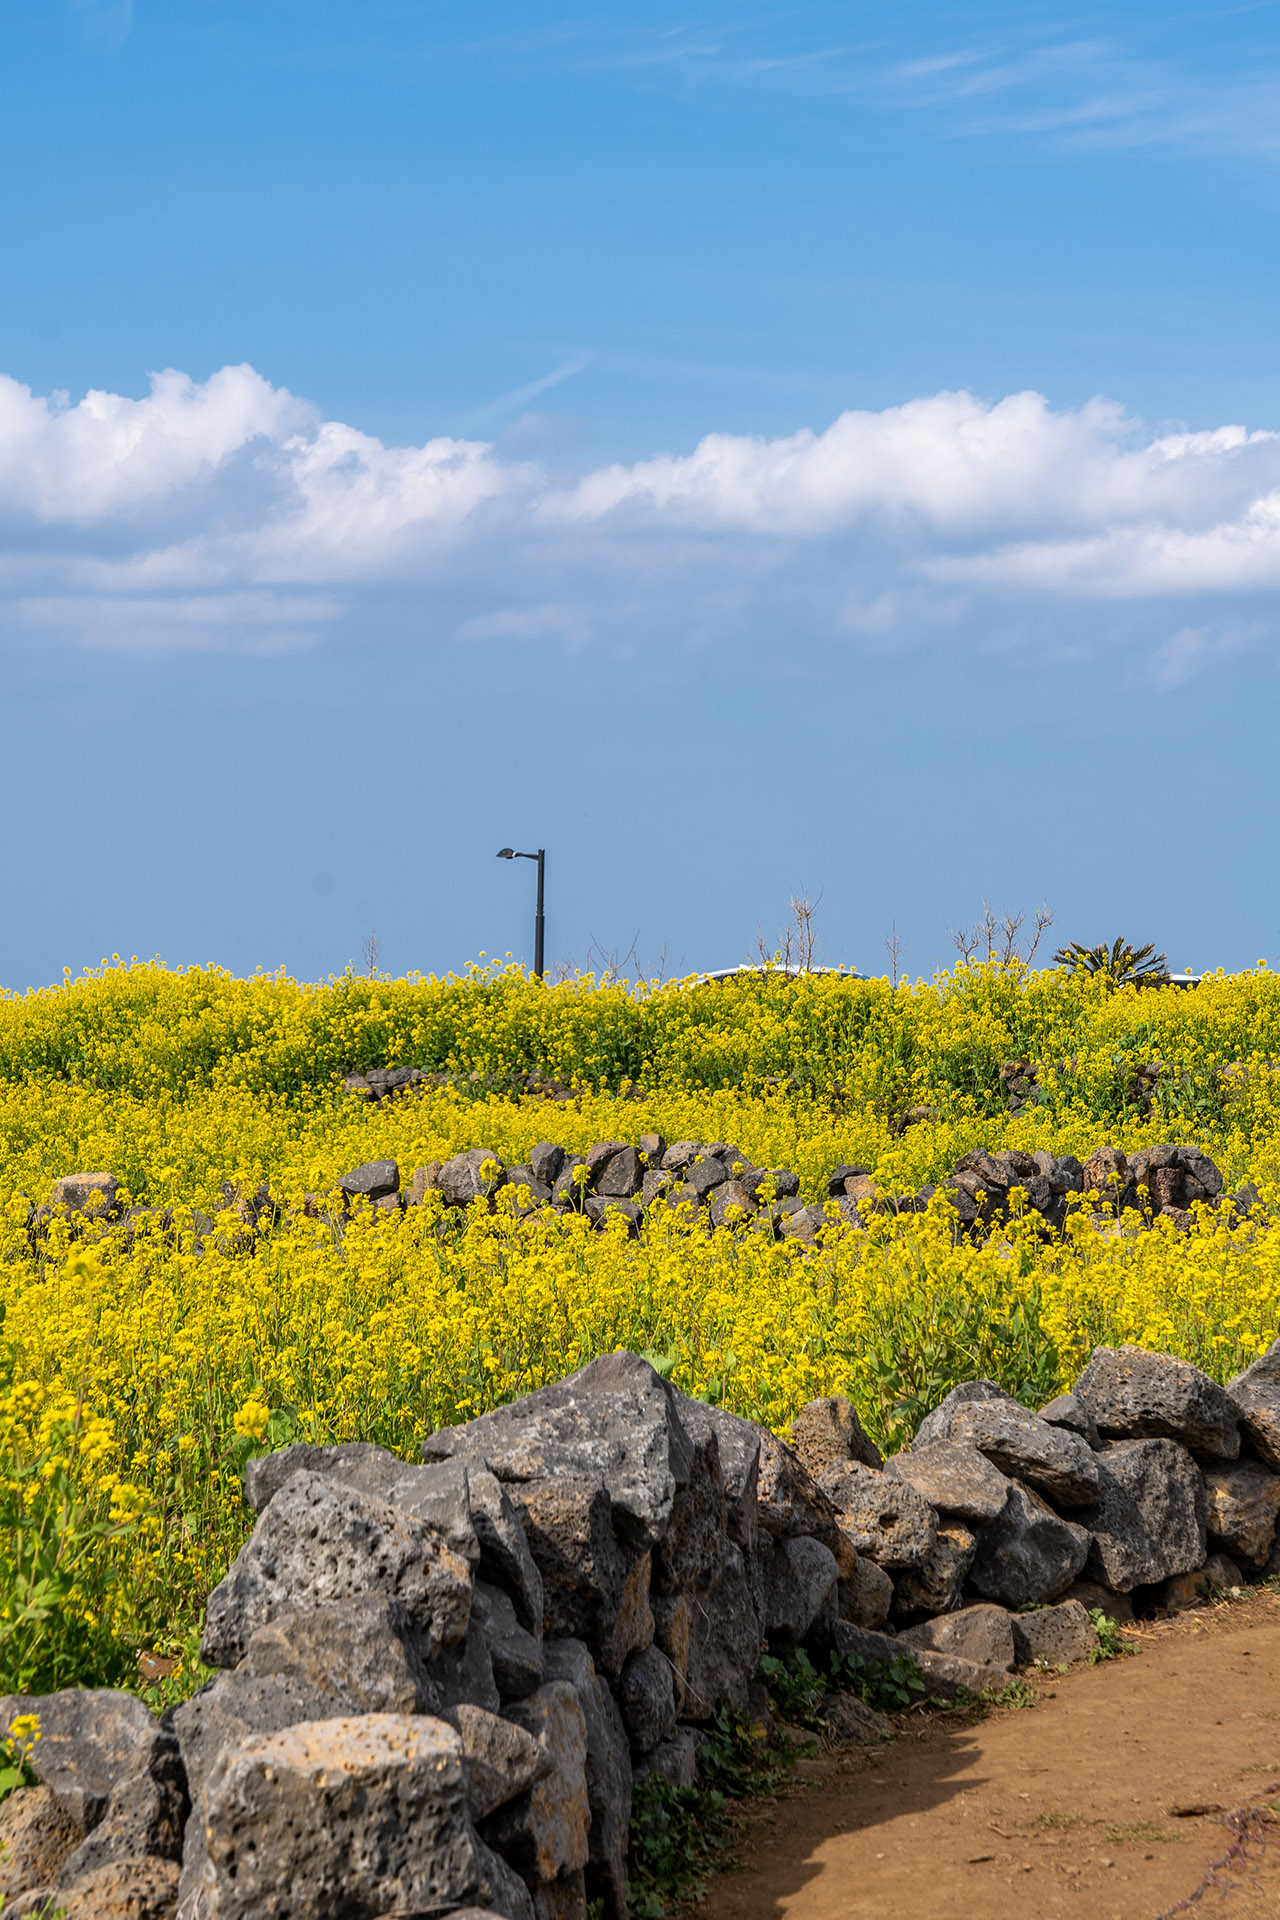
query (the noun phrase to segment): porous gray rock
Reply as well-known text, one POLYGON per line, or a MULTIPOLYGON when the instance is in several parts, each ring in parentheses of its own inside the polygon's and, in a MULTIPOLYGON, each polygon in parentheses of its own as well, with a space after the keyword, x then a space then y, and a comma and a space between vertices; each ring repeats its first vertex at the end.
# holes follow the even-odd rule
POLYGON ((643 1754, 673 1735, 676 1725, 675 1687, 671 1661, 655 1644, 640 1653, 632 1655, 625 1665, 617 1683, 617 1698, 633 1752, 643 1754))
POLYGON ((299 1442, 250 1462, 246 1471, 246 1499, 260 1516, 278 1491, 299 1471, 309 1471, 334 1480, 355 1492, 385 1499, 408 1515, 430 1522, 452 1549, 485 1579, 509 1593, 526 1628, 540 1634, 543 1609, 542 1581, 527 1544, 521 1519, 504 1489, 482 1460, 450 1459, 430 1466, 411 1463, 372 1443, 351 1442, 321 1447, 299 1442))
POLYGON ((972 1524, 982 1525, 998 1517, 1004 1505, 1009 1485, 1008 1477, 969 1441, 941 1440, 890 1456, 884 1466, 884 1479, 906 1483, 940 1514, 972 1524))
POLYGON ((91 1875, 109 1867, 141 1860, 177 1862, 182 1855, 184 1827, 189 1809, 187 1784, 175 1737, 166 1732, 152 1746, 146 1764, 118 1781, 111 1791, 102 1816, 65 1862, 60 1881, 65 1886, 77 1885, 91 1875))
POLYGON ((1015 1659, 1014 1617, 1004 1608, 996 1605, 979 1603, 945 1614, 902 1631, 896 1636, 899 1646, 962 1658, 987 1669, 994 1675, 1012 1671, 1015 1659))
POLYGON ((1015 1662, 1020 1667, 1069 1665, 1087 1659, 1097 1646, 1097 1637, 1094 1625, 1084 1606, 1076 1600, 1066 1599, 1056 1604, 1012 1616, 1015 1662))
POLYGON ((894 1596, 894 1582, 891 1576, 870 1559, 860 1556, 849 1574, 842 1576, 838 1584, 837 1607, 839 1617, 855 1625, 874 1630, 883 1626, 888 1619, 894 1596))
POLYGON ((1062 1601, 1077 1601, 1090 1613, 1098 1610, 1107 1618, 1119 1623, 1132 1622, 1135 1618, 1135 1610, 1130 1594, 1113 1591, 1100 1582, 1088 1579, 1077 1579, 1061 1597, 1062 1601))
POLYGON ((532 1895, 533 1920, 588 1920, 589 1911, 584 1872, 579 1869, 572 1873, 559 1876, 554 1881, 536 1884, 532 1895))
POLYGON ((936 1543, 938 1519, 934 1508, 910 1485, 852 1461, 827 1468, 818 1485, 838 1510, 840 1528, 860 1556, 870 1558, 887 1570, 923 1568, 936 1543))
POLYGON ((702 1154, 689 1163, 685 1170, 685 1185, 701 1200, 707 1198, 716 1188, 724 1184, 731 1177, 727 1166, 718 1158, 713 1155, 702 1154))
POLYGON ((683 1710, 686 1686, 686 1677, 693 1619, 693 1595, 686 1591, 675 1595, 652 1595, 651 1603, 655 1626, 653 1645, 661 1651, 671 1666, 677 1713, 683 1710))
MULTIPOLYGON (((530 1551, 520 1513, 499 1480, 484 1464, 472 1461, 467 1464, 467 1490, 471 1520, 479 1546, 478 1577, 509 1594, 522 1625, 540 1638, 544 1608, 543 1579, 530 1551)), ((414 1501, 412 1510, 425 1511, 430 1518, 433 1510, 414 1501)))
POLYGON ((678 1488, 665 1535, 653 1554, 653 1585, 658 1592, 704 1587, 714 1582, 723 1563, 728 1525, 726 1492, 717 1433, 712 1429, 696 1433, 691 1431, 692 1457, 688 1480, 678 1488))
POLYGON ((899 1616, 920 1613, 945 1614, 959 1606, 965 1581, 977 1553, 977 1536, 960 1522, 940 1523, 934 1545, 922 1568, 900 1572, 894 1581, 894 1610, 899 1616))
POLYGON ((173 1920, 178 1873, 175 1862, 146 1856, 108 1862, 85 1873, 71 1886, 58 1892, 50 1906, 40 1907, 24 1903, 14 1908, 14 1920, 47 1920, 51 1911, 67 1920, 173 1920))
POLYGON ((433 1161, 422 1167, 416 1168, 413 1172, 407 1198, 407 1203, 411 1208, 423 1205, 429 1195, 439 1194, 439 1176, 443 1162, 433 1161))
POLYGON ((639 1202, 629 1199, 603 1196, 593 1193, 587 1195, 584 1205, 584 1212, 596 1227, 605 1228, 611 1223, 621 1221, 630 1237, 637 1237, 643 1210, 639 1202))
POLYGON ((509 1594, 478 1579, 473 1587, 471 1629, 479 1631, 488 1650, 495 1683, 502 1700, 522 1699, 537 1689, 544 1677, 540 1643, 518 1620, 509 1594))
POLYGON ((1239 1412, 1225 1391, 1189 1362, 1131 1346, 1096 1348, 1073 1390, 1105 1438, 1165 1438, 1176 1441, 1206 1461, 1235 1460, 1240 1449, 1239 1412))
POLYGON ((487 1199, 505 1183, 506 1175, 498 1156, 491 1148, 481 1146, 461 1152, 441 1165, 437 1185, 447 1205, 465 1207, 480 1199, 487 1199))
POLYGON ((1205 1517, 1208 1542, 1216 1549, 1226 1553, 1242 1565, 1256 1571, 1266 1566, 1276 1540, 1277 1516, 1280 1512, 1280 1476, 1256 1461, 1242 1461, 1232 1465, 1202 1470, 1206 1499, 1205 1517))
POLYGON ((720 1704, 739 1712, 747 1707, 749 1683, 759 1658, 763 1636, 753 1599, 751 1582, 740 1550, 729 1548, 720 1576, 714 1586, 689 1597, 688 1635, 681 1717, 693 1721, 708 1721, 720 1704))
POLYGON ((563 1380, 460 1426, 438 1430, 423 1445, 424 1459, 479 1456, 507 1487, 567 1476, 592 1481, 606 1488, 620 1528, 640 1547, 653 1547, 665 1533, 678 1487, 688 1481, 693 1449, 679 1416, 675 1391, 639 1356, 622 1352, 599 1358, 563 1380))
POLYGON ((1173 1149, 1177 1162, 1183 1171, 1185 1184, 1185 1205, 1200 1199, 1214 1199, 1222 1193, 1224 1181, 1221 1172, 1209 1157, 1193 1145, 1178 1145, 1173 1149))
POLYGON ((643 1177, 639 1198, 639 1202, 642 1208, 647 1208, 657 1200, 670 1193, 678 1183, 676 1175, 656 1168, 646 1171, 643 1177))
POLYGON ((726 1503, 726 1517, 729 1539, 746 1552, 753 1549, 759 1525, 758 1486, 762 1431, 756 1424, 721 1407, 711 1406, 682 1396, 678 1396, 681 1422, 694 1443, 714 1438, 717 1447, 726 1503))
POLYGON ((661 1164, 664 1170, 681 1174, 694 1162, 700 1150, 699 1143, 691 1140, 685 1140, 672 1143, 663 1154, 661 1164))
POLYGON ((67 1860, 86 1837, 84 1826, 46 1785, 18 1788, 0 1806, 0 1912, 9 1913, 17 1896, 33 1888, 55 1888, 67 1860))
POLYGON ((1243 1577, 1235 1563, 1226 1555, 1211 1555, 1203 1567, 1172 1578, 1167 1582, 1161 1597, 1162 1603, 1169 1612, 1179 1612, 1210 1603, 1221 1595, 1241 1586, 1243 1577))
POLYGON ((1274 1470, 1280 1471, 1280 1339, 1276 1339, 1262 1355, 1230 1381, 1226 1390, 1250 1445, 1263 1461, 1274 1470))
POLYGON ((204 1920, 200 1906, 205 1862, 203 1788, 223 1751, 237 1749, 250 1735, 275 1733, 295 1725, 324 1718, 345 1718, 360 1711, 359 1703, 348 1701, 326 1683, 320 1687, 296 1670, 253 1676, 243 1669, 221 1673, 172 1711, 171 1720, 186 1775, 192 1810, 185 1829, 178 1907, 179 1920, 204 1920))
POLYGON ((38 1783, 51 1789, 67 1816, 87 1831, 101 1824, 117 1791, 140 1778, 168 1779, 176 1756, 174 1738, 134 1695, 114 1690, 73 1688, 39 1696, 8 1695, 0 1698, 0 1728, 7 1729, 17 1716, 35 1713, 40 1721, 40 1737, 31 1750, 28 1763, 38 1783))
POLYGON ((1056 1397, 1039 1409, 1039 1417, 1049 1424, 1077 1433, 1093 1451, 1100 1450, 1103 1443, 1096 1424, 1082 1403, 1072 1391, 1056 1397))
POLYGON ((1096 1456, 1100 1470, 1100 1498, 1096 1507, 1081 1514, 1090 1532, 1088 1574, 1119 1593, 1200 1568, 1206 1558, 1205 1497, 1203 1481, 1188 1451, 1169 1438, 1116 1441, 1096 1456))
POLYGON ((730 1179, 715 1188, 710 1198, 709 1215, 713 1227, 740 1226, 747 1224, 755 1218, 755 1204, 751 1192, 740 1180, 730 1179))
POLYGON ((1127 1157, 1122 1150, 1108 1146, 1102 1146, 1093 1152, 1083 1166, 1083 1191, 1097 1194, 1104 1200, 1120 1205, 1130 1188, 1127 1157))
POLYGON ((410 1472, 410 1465, 388 1450, 371 1442, 350 1442, 326 1445, 297 1442, 250 1460, 246 1465, 244 1477, 245 1500, 259 1518, 278 1492, 296 1473, 307 1471, 335 1479, 354 1490, 387 1498, 402 1474, 410 1472))
POLYGON ((465 1773, 460 1736, 443 1722, 427 1717, 368 1715, 301 1724, 274 1735, 254 1735, 220 1757, 205 1787, 206 1854, 202 1892, 219 1920, 349 1920, 372 1920, 392 1912, 424 1912, 468 1903, 479 1888, 480 1866, 475 1833, 467 1816, 465 1773))
POLYGON ((805 1468, 816 1479, 829 1465, 852 1460, 871 1468, 878 1468, 884 1464, 880 1451, 865 1432, 855 1408, 845 1395, 814 1399, 803 1406, 789 1429, 791 1446, 805 1468))
POLYGON ((840 1570, 834 1555, 822 1542, 809 1536, 768 1541, 764 1568, 762 1624, 772 1647, 786 1649, 801 1646, 820 1619, 835 1613, 840 1570))
POLYGON ((784 1214, 778 1221, 778 1231, 783 1238, 794 1239, 806 1244, 813 1244, 830 1223, 826 1216, 824 1208, 815 1202, 784 1214))
POLYGON ((387 1500, 355 1492, 336 1481, 304 1470, 294 1474, 273 1498, 228 1573, 209 1598, 201 1654, 208 1665, 231 1667, 243 1656, 253 1632, 303 1597, 322 1606, 374 1591, 403 1601, 413 1619, 426 1656, 464 1636, 469 1615, 471 1568, 431 1523, 413 1518, 387 1500))
MULTIPOLYGON (((475 1898, 479 1905, 469 1911, 488 1915, 490 1920, 494 1914, 503 1916, 503 1920, 537 1920, 536 1900, 518 1874, 500 1855, 477 1838, 476 1847, 477 1854, 478 1880, 475 1898)), ((460 1913, 456 1910, 449 1920, 461 1920, 460 1913)), ((389 1916, 386 1920, 397 1920, 396 1916, 389 1916)))
POLYGON ((582 1638, 611 1653, 611 1670, 617 1671, 628 1653, 646 1645, 653 1634, 649 1598, 651 1554, 631 1552, 618 1542, 612 1526, 612 1508, 606 1488, 592 1478, 563 1476, 511 1486, 530 1548, 543 1577, 545 1633, 582 1638))
POLYGON ((565 1160, 565 1153, 562 1147, 552 1142, 540 1142, 531 1149, 529 1157, 530 1168, 535 1178, 549 1189, 553 1188, 562 1170, 565 1160))
MULTIPOLYGON (((592 1168, 597 1194, 612 1200, 628 1200, 641 1189, 641 1182, 645 1177, 645 1170, 635 1149, 624 1142, 620 1151, 610 1155, 604 1164, 592 1168)), ((591 1166, 591 1154, 587 1154, 587 1165, 591 1166)))
POLYGON ((580 1155, 566 1155, 554 1184, 552 1194, 553 1204, 562 1210, 583 1211, 587 1192, 586 1158, 580 1155))
POLYGON ((445 1647, 426 1665, 428 1693, 426 1711, 437 1713, 462 1701, 471 1701, 495 1712, 499 1710, 501 1702, 493 1671, 492 1660, 484 1634, 473 1617, 463 1638, 445 1647))
POLYGON ((913 1450, 920 1450, 929 1445, 950 1438, 952 1417, 959 1408, 974 1402, 994 1402, 1016 1407, 1018 1403, 994 1382, 984 1379, 961 1384, 950 1390, 937 1407, 924 1417, 915 1435, 913 1450))
POLYGON ((597 1195, 628 1199, 640 1191, 644 1171, 637 1151, 625 1141, 600 1142, 589 1149, 586 1158, 592 1189, 597 1195))
POLYGON ((1055 1600, 1082 1571, 1090 1550, 1091 1536, 1084 1526, 1060 1518, 1033 1490, 1013 1480, 1001 1515, 980 1532, 977 1555, 968 1577, 971 1588, 984 1597, 1009 1607, 1055 1600))
POLYGON ((574 1686, 583 1712, 586 1729, 586 1780, 591 1818, 586 1869, 587 1896, 603 1901, 606 1920, 628 1920, 626 1861, 629 1839, 633 1778, 628 1739, 619 1706, 605 1680, 596 1673, 589 1649, 577 1640, 548 1642, 546 1653, 548 1672, 574 1686))
POLYGON ((292 1675, 303 1687, 338 1695, 349 1712, 415 1713, 431 1710, 434 1697, 411 1614, 402 1601, 384 1594, 365 1593, 323 1606, 287 1606, 251 1635, 239 1672, 249 1676, 292 1675))
POLYGON ((689 1788, 696 1784, 698 1769, 699 1735, 693 1727, 678 1727, 674 1735, 660 1743, 637 1761, 635 1768, 636 1784, 651 1773, 674 1789, 689 1788))
POLYGON ((1097 1499, 1098 1475, 1092 1451, 1081 1435, 1051 1425, 1011 1400, 985 1400, 962 1402, 950 1411, 948 1439, 972 1444, 1005 1475, 1016 1477, 1059 1505, 1082 1506, 1097 1499))
POLYGON ((507 1195, 510 1204, 522 1213, 550 1204, 552 1197, 552 1187, 538 1180, 531 1166, 526 1163, 513 1166, 507 1172, 507 1195), (521 1197, 521 1190, 526 1190, 528 1197, 527 1205, 521 1197))
POLYGON ((777 1538, 811 1534, 819 1538, 830 1534, 837 1521, 837 1504, 806 1469, 793 1449, 766 1428, 759 1428, 759 1460, 756 1494, 761 1529, 777 1538))
POLYGON ((507 1708, 508 1716, 540 1743, 551 1757, 552 1769, 525 1794, 499 1808, 483 1827, 485 1841, 499 1850, 529 1884, 553 1880, 560 1874, 586 1866, 591 1819, 586 1780, 587 1728, 576 1690, 567 1680, 551 1680, 530 1697, 507 1708))
POLYGON ((550 1775, 555 1765, 551 1755, 541 1740, 509 1718, 492 1713, 469 1702, 461 1702, 440 1716, 458 1733, 462 1746, 467 1786, 467 1809, 475 1823, 550 1775))
POLYGON ((338 1191, 348 1199, 360 1198, 376 1200, 399 1193, 401 1183, 398 1164, 392 1160, 378 1160, 363 1164, 340 1177, 336 1184, 338 1191))
POLYGON ((83 1212, 107 1215, 116 1207, 120 1181, 112 1173, 105 1171, 65 1174, 52 1183, 50 1205, 74 1213, 83 1212))

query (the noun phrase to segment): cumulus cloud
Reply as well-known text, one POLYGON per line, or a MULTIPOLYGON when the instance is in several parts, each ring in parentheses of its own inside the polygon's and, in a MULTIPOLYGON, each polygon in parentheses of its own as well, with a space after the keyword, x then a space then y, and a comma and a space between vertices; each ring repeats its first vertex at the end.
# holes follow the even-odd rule
MULTIPOLYGON (((142 399, 92 391, 76 404, 0 377, 0 615, 12 633, 66 634, 101 645, 224 644, 229 637, 272 645, 412 604, 422 633, 471 639, 558 637, 566 645, 648 627, 702 637, 753 621, 885 639, 959 622, 975 608, 1061 609, 1081 601, 1160 604, 1263 594, 1280 582, 1280 436, 1239 426, 1153 435, 1110 400, 1058 411, 1033 392, 989 402, 964 392, 937 394, 775 438, 713 433, 693 448, 566 476, 508 456, 481 439, 439 437, 414 447, 390 447, 239 366, 198 382, 172 370, 155 376, 142 399)), ((1182 639, 1162 669, 1169 685, 1207 649, 1182 639)), ((1163 620, 1162 633, 1200 633, 1203 619, 1163 620)))

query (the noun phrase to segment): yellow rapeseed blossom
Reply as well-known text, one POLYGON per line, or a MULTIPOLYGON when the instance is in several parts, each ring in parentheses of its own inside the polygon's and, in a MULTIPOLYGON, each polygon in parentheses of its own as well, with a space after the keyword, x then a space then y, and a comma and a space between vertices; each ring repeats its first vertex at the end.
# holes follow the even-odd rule
POLYGON ((982 1244, 957 1243, 945 1202, 853 1232, 834 1221, 816 1248, 775 1240, 749 1217, 717 1233, 656 1208, 638 1238, 547 1209, 522 1216, 506 1196, 451 1218, 435 1200, 397 1216, 358 1206, 341 1231, 303 1207, 361 1161, 395 1158, 403 1173, 480 1145, 511 1166, 548 1138, 577 1153, 602 1139, 724 1140, 760 1167, 794 1169, 804 1198, 823 1200, 833 1164, 864 1165, 888 1192, 936 1181, 974 1146, 1076 1153, 1186 1139, 1213 1155, 1232 1185, 1253 1177, 1269 1198, 1280 1189, 1280 980, 1264 968, 1176 994, 979 966, 927 983, 762 978, 638 991, 580 980, 546 988, 511 969, 440 981, 338 978, 321 986, 129 963, 35 994, 0 998, 0 1488, 18 1512, 61 1477, 119 1538, 110 1592, 82 1596, 81 1617, 151 1644, 187 1633, 247 1529, 240 1477, 247 1456, 288 1439, 373 1439, 413 1458, 424 1437, 622 1346, 649 1353, 678 1386, 783 1429, 807 1398, 847 1391, 874 1433, 895 1444, 954 1380, 989 1373, 1032 1402, 1066 1385, 1095 1343, 1129 1341, 1179 1352, 1222 1380, 1280 1332, 1280 1227, 1269 1213, 1236 1227, 1203 1208, 1191 1232, 1077 1218, 1054 1240, 1020 1220, 982 1244), (91 1169, 115 1173, 124 1203, 152 1209, 104 1228, 56 1216, 32 1220, 59 1175, 91 1169), (344 1072, 409 1062, 453 1079, 377 1105, 340 1092, 344 1072), (1037 1064, 1039 1103, 1009 1115, 997 1068, 1014 1057, 1037 1064), (220 1191, 225 1180, 244 1193, 266 1183, 286 1217, 251 1230, 220 1191), (559 1099, 535 1098, 510 1077, 536 1072, 561 1082, 559 1099))

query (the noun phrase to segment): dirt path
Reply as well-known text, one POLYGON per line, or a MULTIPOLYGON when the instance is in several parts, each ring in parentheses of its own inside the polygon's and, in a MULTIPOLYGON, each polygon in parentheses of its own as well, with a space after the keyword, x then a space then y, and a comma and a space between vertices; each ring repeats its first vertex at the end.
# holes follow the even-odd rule
MULTIPOLYGON (((719 1920, 1042 1920, 1152 1920, 1194 1894, 1211 1863, 1227 1854, 1233 1835, 1212 1812, 1172 1818, 1174 1807, 1237 1809, 1267 1797, 1280 1806, 1280 1594, 1269 1592, 1144 1629, 1138 1657, 1039 1679, 1049 1697, 1028 1711, 998 1712, 973 1723, 911 1715, 893 1743, 876 1750, 842 1749, 805 1764, 807 1783, 753 1817, 738 1849, 742 1868, 712 1881, 703 1900, 719 1920)), ((1190 1911, 1235 1920, 1280 1920, 1280 1834, 1267 1850, 1251 1840, 1245 1863, 1233 1863, 1190 1911)))

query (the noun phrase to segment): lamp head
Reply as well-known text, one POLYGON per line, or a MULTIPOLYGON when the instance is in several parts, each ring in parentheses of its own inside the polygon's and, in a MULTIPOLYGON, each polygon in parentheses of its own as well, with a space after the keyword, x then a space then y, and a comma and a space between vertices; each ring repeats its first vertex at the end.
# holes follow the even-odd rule
POLYGON ((515 857, 514 849, 507 847, 498 851, 496 857, 509 860, 515 857))

